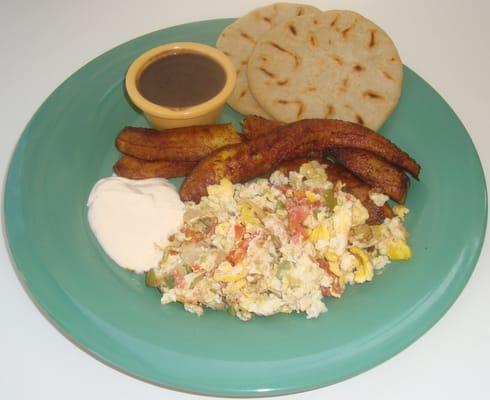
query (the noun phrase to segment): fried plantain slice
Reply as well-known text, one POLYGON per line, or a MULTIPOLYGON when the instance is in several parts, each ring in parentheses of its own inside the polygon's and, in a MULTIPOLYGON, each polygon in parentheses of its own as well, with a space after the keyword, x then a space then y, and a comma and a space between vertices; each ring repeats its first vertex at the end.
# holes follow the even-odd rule
POLYGON ((401 170, 377 156, 367 151, 363 150, 347 148, 334 147, 327 149, 327 154, 333 156, 335 160, 349 170, 363 181, 374 187, 379 188, 380 191, 399 203, 404 203, 409 185, 409 179, 401 170))
MULTIPOLYGON (((255 115, 249 115, 242 122, 244 136, 248 141, 271 133, 284 126, 283 122, 271 120, 255 115)), ((404 161, 398 160, 390 161, 388 154, 386 157, 381 154, 379 156, 407 171, 413 176, 418 179, 418 176, 420 172, 420 167, 407 153, 401 152, 407 157, 404 161)), ((326 119, 320 121, 329 121, 325 123, 335 131, 343 128, 342 123, 345 121, 326 119)), ((352 126, 357 128, 360 132, 365 131, 369 131, 369 129, 357 124, 351 124, 352 126)), ((352 147, 350 154, 353 156, 357 150, 352 147)), ((315 123, 312 123, 312 128, 315 129, 315 123)), ((304 120, 307 121, 315 121, 313 120, 304 120)), ((362 156, 366 157, 366 153, 362 156)))
POLYGON ((164 160, 156 161, 149 161, 143 160, 130 156, 124 156, 116 162, 113 168, 114 172, 119 176, 131 179, 142 179, 158 177, 165 178, 170 178, 182 176, 187 176, 196 165, 198 163, 194 161, 168 161, 164 160))
POLYGON ((157 160, 178 161, 198 161, 216 149, 226 145, 240 143, 243 141, 242 136, 237 133, 231 124, 219 124, 215 125, 198 126, 170 129, 162 131, 145 128, 126 127, 121 130, 116 139, 116 146, 120 152, 141 159, 151 161, 157 160))
MULTIPOLYGON (((409 180, 403 172, 388 162, 368 151, 350 148, 338 148, 328 148, 326 153, 333 156, 341 164, 365 182, 377 188, 383 193, 387 194, 390 198, 398 202, 404 203, 409 185, 409 180)), ((266 119, 258 116, 247 116, 242 123, 246 137, 250 139, 267 134, 283 123, 266 119)))
POLYGON ((303 157, 313 151, 320 151, 333 146, 349 147, 367 150, 407 170, 415 176, 420 172, 420 166, 404 152, 384 137, 368 129, 353 123, 335 120, 309 119, 277 127, 270 133, 242 143, 231 145, 218 149, 202 160, 197 165, 183 183, 180 190, 181 199, 186 200, 199 201, 207 192, 207 186, 218 183, 222 178, 229 178, 233 183, 241 182, 272 171, 280 162, 291 159, 303 157))
POLYGON ((267 119, 256 115, 248 115, 242 122, 243 134, 246 139, 250 140, 263 135, 270 133, 274 129, 284 124, 283 122, 272 120, 267 119))

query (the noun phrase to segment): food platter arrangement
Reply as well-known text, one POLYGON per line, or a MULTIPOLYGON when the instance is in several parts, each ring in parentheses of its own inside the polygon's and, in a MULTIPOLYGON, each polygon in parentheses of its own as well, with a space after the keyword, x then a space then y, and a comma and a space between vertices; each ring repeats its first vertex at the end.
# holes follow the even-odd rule
POLYGON ((117 149, 125 155, 114 164, 116 176, 98 181, 89 199, 89 220, 91 228, 110 256, 124 267, 146 273, 146 284, 162 291, 162 303, 181 302, 186 310, 201 315, 205 308, 224 310, 243 320, 280 313, 305 312, 310 319, 327 310, 322 297, 341 297, 346 285, 369 281, 391 261, 410 259, 411 251, 403 221, 409 210, 404 206, 409 182, 406 172, 418 179, 420 168, 416 161, 383 136, 372 130, 380 127, 397 105, 402 85, 402 64, 394 44, 383 30, 357 13, 339 10, 324 12, 310 6, 281 3, 255 10, 226 27, 218 37, 217 49, 190 43, 169 44, 149 50, 132 63, 126 77, 127 92, 135 105, 141 108, 154 128, 124 127, 115 140, 117 149), (238 134, 231 124, 202 124, 203 120, 214 123, 223 104, 229 97, 231 106, 243 114, 243 134, 238 134), (179 192, 181 203, 173 193, 161 192, 161 187, 171 190, 163 179, 186 175, 179 192), (139 256, 135 243, 144 239, 139 256), (400 204, 392 208, 387 202, 390 198, 400 204))
POLYGON ((151 382, 198 393, 253 396, 294 392, 330 384, 366 370, 402 350, 435 323, 461 292, 478 258, 485 228, 480 217, 487 210, 485 185, 478 157, 466 131, 449 107, 425 82, 403 64, 391 37, 372 21, 350 10, 322 10, 303 4, 276 3, 252 10, 240 19, 208 21, 162 30, 115 48, 82 68, 55 91, 33 118, 20 140, 10 167, 5 198, 7 234, 16 265, 34 299, 61 330, 87 350, 112 365, 151 382), (466 159, 467 178, 456 192, 444 177, 451 172, 447 162, 455 152, 466 159), (472 204, 464 219, 451 215, 452 203, 465 194, 472 204), (448 151, 433 155, 430 150, 444 133, 448 151), (51 114, 61 106, 66 112, 54 125, 51 114), (69 148, 78 151, 66 169, 69 148), (25 237, 36 239, 27 252, 25 237), (458 233, 447 228, 457 223, 458 233), (50 135, 52 146, 41 135, 50 135))

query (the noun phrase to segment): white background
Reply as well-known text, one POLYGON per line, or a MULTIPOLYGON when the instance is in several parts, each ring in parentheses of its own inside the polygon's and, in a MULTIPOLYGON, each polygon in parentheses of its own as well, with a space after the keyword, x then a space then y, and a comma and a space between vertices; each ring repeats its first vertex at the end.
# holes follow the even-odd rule
MULTIPOLYGON (((2 0, 0 7, 0 112, 2 125, 0 136, 0 173, 3 179, 15 144, 27 122, 46 97, 73 72, 108 49, 146 33, 190 21, 239 16, 267 1, 113 0, 62 1, 58 0, 2 0)), ((344 8, 358 11, 376 22, 391 35, 398 47, 403 61, 432 85, 451 105, 464 123, 476 146, 486 173, 490 163, 490 23, 490 1, 435 0, 390 1, 386 0, 346 1, 310 1, 322 9, 344 8)), ((432 329, 407 349, 381 365, 346 381, 311 392, 283 397, 289 399, 374 399, 461 399, 490 399, 490 277, 489 246, 487 240, 474 273, 464 291, 450 310, 432 329)), ((43 316, 33 304, 17 279, 5 246, 1 239, 0 248, 0 394, 1 399, 95 399, 102 398, 135 399, 197 399, 197 396, 169 390, 148 384, 123 374, 99 362, 67 340, 43 316)))

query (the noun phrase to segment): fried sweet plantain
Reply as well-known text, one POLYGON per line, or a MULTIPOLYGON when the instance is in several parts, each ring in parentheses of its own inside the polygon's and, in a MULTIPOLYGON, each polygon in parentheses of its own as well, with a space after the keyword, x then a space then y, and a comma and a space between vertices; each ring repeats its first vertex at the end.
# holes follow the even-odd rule
POLYGON ((143 179, 157 177, 166 178, 170 178, 182 176, 187 176, 196 165, 198 163, 194 161, 168 161, 164 160, 156 161, 149 161, 143 160, 130 156, 124 156, 116 162, 113 168, 114 172, 119 176, 131 179, 143 179))
MULTIPOLYGON (((252 115, 247 117, 242 121, 243 133, 246 139, 251 140, 271 133, 278 130, 285 123, 278 121, 269 120, 259 116, 252 115)), ((391 158, 388 154, 384 155, 381 151, 378 156, 407 171, 417 179, 420 172, 420 166, 407 154, 403 152, 402 159, 391 158)), ((320 121, 325 121, 326 125, 334 131, 337 132, 345 128, 343 121, 326 119, 320 121)), ((351 124, 352 128, 356 129, 360 132, 365 132, 370 130, 358 124, 351 124)), ((312 129, 318 129, 318 124, 312 121, 319 121, 317 120, 304 120, 310 122, 312 129)), ((353 147, 349 153, 352 158, 357 151, 354 147, 353 147)), ((369 157, 369 153, 364 152, 363 156, 364 158, 369 157)))
MULTIPOLYGON (((403 203, 405 200, 409 184, 409 180, 403 172, 388 162, 368 151, 350 148, 335 147, 327 149, 326 154, 331 155, 341 164, 362 180, 372 186, 378 188, 381 192, 386 194, 395 201, 403 203)), ((247 138, 250 139, 267 134, 277 127, 283 124, 282 122, 269 120, 258 116, 247 116, 243 122, 244 131, 247 138)))
POLYGON ((186 200, 199 201, 207 192, 207 186, 218 183, 221 179, 226 177, 235 183, 245 181, 252 178, 272 171, 280 162, 291 159, 304 157, 313 151, 321 151, 333 146, 351 147, 367 150, 407 170, 415 176, 419 173, 420 167, 412 158, 384 137, 368 129, 353 123, 335 120, 309 119, 277 127, 270 133, 242 143, 226 146, 216 150, 200 162, 186 179, 180 189, 181 199, 186 200))
POLYGON ((256 115, 248 115, 242 122, 243 134, 246 139, 250 140, 263 135, 270 133, 274 129, 284 124, 283 122, 272 120, 267 119, 256 115))
POLYGON ((333 156, 335 160, 349 170, 355 175, 368 184, 381 190, 381 192, 387 195, 392 199, 400 203, 404 203, 409 185, 409 179, 401 170, 377 156, 364 150, 346 148, 332 147, 327 150, 327 154, 333 156))
POLYGON ((243 140, 242 136, 237 133, 231 124, 220 124, 216 125, 197 126, 171 129, 161 131, 145 128, 126 127, 121 130, 116 139, 116 147, 123 153, 141 159, 151 161, 157 160, 178 161, 198 161, 216 149, 226 145, 239 143, 243 140))
POLYGON ((348 170, 342 166, 329 160, 324 159, 320 157, 313 157, 309 158, 301 158, 289 160, 281 163, 277 169, 286 174, 292 171, 298 171, 302 164, 314 160, 326 166, 326 170, 329 180, 336 184, 340 180, 344 185, 343 190, 357 197, 368 211, 369 217, 366 223, 370 225, 381 224, 385 218, 389 218, 393 217, 393 212, 390 206, 386 203, 380 207, 375 204, 371 199, 369 195, 373 188, 359 179, 348 170))

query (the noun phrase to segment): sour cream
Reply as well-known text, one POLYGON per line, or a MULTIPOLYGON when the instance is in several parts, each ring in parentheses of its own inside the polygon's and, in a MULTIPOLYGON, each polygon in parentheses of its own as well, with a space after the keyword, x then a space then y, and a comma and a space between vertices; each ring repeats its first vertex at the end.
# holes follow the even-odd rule
POLYGON ((122 267, 137 272, 147 271, 156 265, 162 253, 161 249, 167 244, 167 238, 178 230, 182 224, 184 207, 175 188, 164 178, 154 178, 142 180, 134 180, 118 177, 108 177, 100 180, 94 185, 88 199, 88 219, 91 229, 102 247, 109 257, 122 267))

